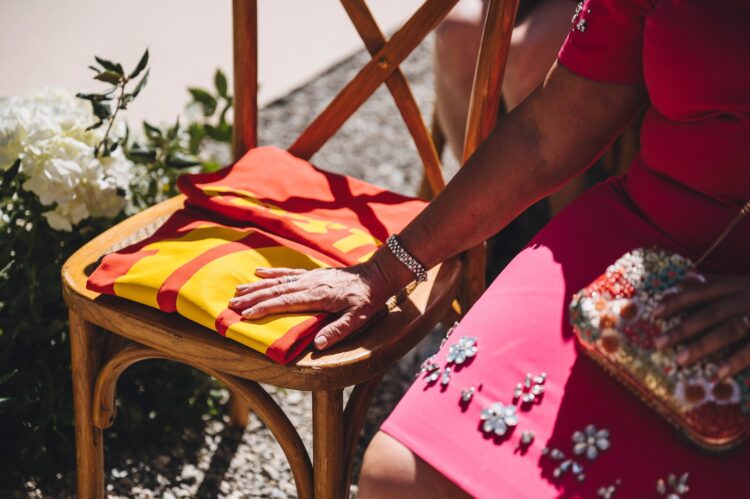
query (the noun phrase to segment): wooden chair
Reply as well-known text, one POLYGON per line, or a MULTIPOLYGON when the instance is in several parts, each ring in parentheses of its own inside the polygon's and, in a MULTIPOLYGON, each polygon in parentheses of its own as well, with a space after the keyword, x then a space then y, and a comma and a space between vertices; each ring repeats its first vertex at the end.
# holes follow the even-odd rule
MULTIPOLYGON (((83 499, 104 496, 104 467, 102 431, 112 425, 115 417, 115 392, 117 379, 127 367, 146 359, 168 359, 192 366, 223 382, 233 394, 230 414, 235 424, 246 425, 248 406, 268 426, 288 458, 300 498, 341 498, 347 493, 356 443, 372 396, 385 370, 416 344, 451 308, 472 259, 456 257, 431 270, 429 281, 420 285, 399 307, 358 335, 323 353, 310 351, 286 367, 175 314, 169 314, 129 301, 88 291, 84 283, 101 255, 148 236, 164 219, 183 205, 184 197, 178 196, 131 217, 97 237, 74 254, 62 268, 64 298, 69 308, 79 498, 83 499), (259 383, 312 392, 313 406, 313 456, 312 463, 300 437, 285 414, 259 383), (353 392, 344 408, 343 388, 354 385, 353 392)), ((386 83, 417 146, 431 188, 435 193, 444 186, 437 154, 399 65, 455 4, 456 0, 427 0, 387 42, 363 0, 341 0, 372 58, 288 149, 296 156, 309 159, 382 82, 386 83)), ((237 158, 256 145, 257 105, 257 39, 256 0, 233 0, 235 95, 235 129, 234 154, 237 158)), ((494 1, 489 13, 472 111, 470 148, 476 147, 495 121, 502 68, 518 0, 494 1), (500 64, 481 64, 492 59, 500 64)), ((481 283, 462 286, 475 294, 481 291, 481 283)))

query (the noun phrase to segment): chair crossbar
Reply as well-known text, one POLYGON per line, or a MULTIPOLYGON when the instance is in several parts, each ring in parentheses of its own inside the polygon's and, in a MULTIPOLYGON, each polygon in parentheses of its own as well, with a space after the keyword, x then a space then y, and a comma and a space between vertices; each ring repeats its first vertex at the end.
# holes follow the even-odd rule
POLYGON ((427 0, 416 12, 386 43, 301 134, 289 149, 292 154, 303 159, 310 159, 339 129, 346 121, 393 72, 424 38, 443 19, 458 0, 427 0))
MULTIPOLYGON (((431 135, 423 119, 418 105, 412 93, 408 83, 401 69, 397 67, 385 81, 405 124, 413 139, 418 153, 422 161, 427 181, 433 197, 446 185, 442 172, 440 157, 431 135)), ((370 54, 375 55, 387 42, 364 0, 340 0, 370 54)))

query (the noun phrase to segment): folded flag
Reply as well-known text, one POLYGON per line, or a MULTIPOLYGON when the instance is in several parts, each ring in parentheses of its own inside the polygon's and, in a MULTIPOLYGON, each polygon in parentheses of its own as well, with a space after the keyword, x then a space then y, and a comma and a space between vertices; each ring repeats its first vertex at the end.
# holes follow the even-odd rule
POLYGON ((258 351, 281 363, 288 363, 299 355, 329 318, 325 313, 273 315, 259 320, 243 320, 239 314, 227 307, 237 285, 259 280, 254 274, 257 267, 313 268, 351 265, 367 260, 391 233, 397 233, 424 208, 426 202, 397 194, 353 178, 323 171, 281 149, 273 147, 260 147, 252 150, 233 165, 212 173, 183 175, 178 182, 179 190, 188 197, 184 208, 176 211, 150 238, 105 256, 88 280, 87 287, 94 291, 126 298, 168 312, 174 312, 258 351))

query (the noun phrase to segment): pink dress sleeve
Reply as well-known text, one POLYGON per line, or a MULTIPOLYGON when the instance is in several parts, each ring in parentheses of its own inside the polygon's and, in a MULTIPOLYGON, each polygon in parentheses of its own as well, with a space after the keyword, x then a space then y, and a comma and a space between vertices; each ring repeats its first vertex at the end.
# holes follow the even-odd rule
POLYGON ((653 6, 654 0, 586 0, 578 4, 572 19, 572 28, 558 55, 559 62, 573 72, 588 79, 610 83, 634 84, 643 82, 642 52, 643 48, 643 28, 646 16, 653 6))

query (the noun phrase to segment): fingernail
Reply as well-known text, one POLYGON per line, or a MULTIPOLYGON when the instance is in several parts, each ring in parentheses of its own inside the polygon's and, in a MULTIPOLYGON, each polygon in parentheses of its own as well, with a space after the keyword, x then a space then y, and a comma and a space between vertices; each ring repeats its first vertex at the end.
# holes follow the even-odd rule
POLYGON ((658 348, 656 349, 661 349, 665 347, 667 345, 669 338, 667 335, 664 335, 654 338, 654 345, 658 348))
POLYGON ((231 305, 236 305, 238 302, 239 304, 240 298, 238 297, 228 300, 231 305))
POLYGON ((268 270, 268 268, 262 267, 257 267, 256 270, 256 272, 264 272, 268 270))
POLYGON ((670 287, 661 294, 664 296, 669 296, 677 294, 679 291, 680 290, 676 287, 670 287))
POLYGON ((688 348, 683 346, 678 349, 676 356, 676 359, 679 364, 684 364, 688 362, 690 358, 690 353, 688 348))
POLYGON ((718 375, 720 379, 723 379, 729 376, 731 370, 729 366, 728 365, 724 365, 720 367, 718 371, 718 375))
POLYGON ((664 313, 665 309, 665 306, 663 305, 659 305, 654 309, 653 314, 655 317, 659 317, 660 316, 664 313))
POLYGON ((314 341, 316 348, 321 349, 325 348, 328 343, 327 339, 323 336, 317 336, 314 341))
POLYGON ((245 310, 244 310, 241 315, 246 318, 247 318, 253 314, 255 313, 255 312, 254 308, 250 308, 245 310))

